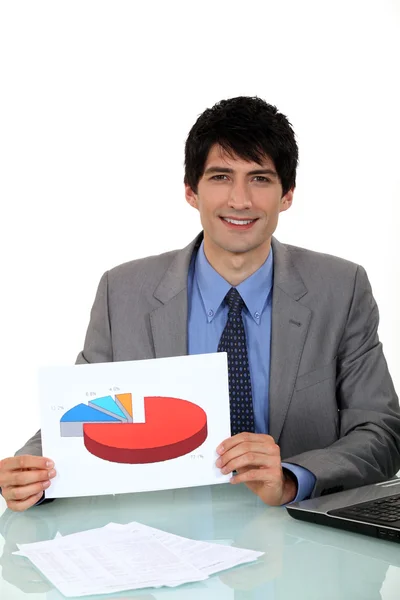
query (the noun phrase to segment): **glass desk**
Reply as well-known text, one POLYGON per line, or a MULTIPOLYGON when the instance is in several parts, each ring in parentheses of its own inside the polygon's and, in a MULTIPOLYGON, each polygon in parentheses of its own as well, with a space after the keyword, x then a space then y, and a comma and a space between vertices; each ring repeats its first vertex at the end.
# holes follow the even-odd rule
POLYGON ((127 523, 133 520, 183 536, 201 540, 215 541, 266 552, 257 562, 239 567, 213 576, 207 581, 174 588, 163 588, 99 596, 98 599, 183 600, 349 600, 400 600, 400 545, 316 525, 298 522, 291 518, 284 508, 268 508, 244 486, 224 485, 136 494, 58 500, 32 509, 24 513, 14 513, 6 509, 4 500, 0 498, 0 600, 63 600, 63 596, 48 583, 26 558, 13 556, 17 543, 25 543, 53 538, 57 532, 65 534, 102 526, 110 522, 127 523))

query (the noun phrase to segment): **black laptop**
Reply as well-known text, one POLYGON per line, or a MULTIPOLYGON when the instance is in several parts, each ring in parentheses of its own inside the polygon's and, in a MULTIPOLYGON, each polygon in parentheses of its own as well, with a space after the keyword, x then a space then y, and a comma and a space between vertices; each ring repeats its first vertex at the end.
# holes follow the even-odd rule
POLYGON ((289 505, 285 508, 293 518, 368 535, 378 538, 394 541, 400 543, 400 478, 396 478, 376 484, 364 486, 360 488, 349 490, 299 502, 289 505))

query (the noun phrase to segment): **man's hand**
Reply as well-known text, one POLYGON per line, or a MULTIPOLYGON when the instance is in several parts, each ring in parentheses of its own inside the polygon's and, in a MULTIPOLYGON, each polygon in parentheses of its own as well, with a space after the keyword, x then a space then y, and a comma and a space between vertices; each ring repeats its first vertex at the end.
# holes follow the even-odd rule
POLYGON ((295 481, 284 474, 281 463, 280 449, 271 436, 267 435, 243 432, 223 441, 217 450, 220 457, 215 464, 221 469, 222 473, 228 474, 236 470, 237 474, 232 477, 231 484, 245 483, 248 488, 260 497, 262 501, 269 505, 276 506, 291 502, 297 494, 297 487, 295 481))
POLYGON ((42 498, 44 492, 50 485, 50 480, 55 476, 56 472, 53 468, 55 464, 51 460, 46 458, 28 455, 24 455, 5 459, 0 461, 0 487, 2 490, 2 494, 6 501, 8 508, 14 511, 23 511, 35 504, 42 498))

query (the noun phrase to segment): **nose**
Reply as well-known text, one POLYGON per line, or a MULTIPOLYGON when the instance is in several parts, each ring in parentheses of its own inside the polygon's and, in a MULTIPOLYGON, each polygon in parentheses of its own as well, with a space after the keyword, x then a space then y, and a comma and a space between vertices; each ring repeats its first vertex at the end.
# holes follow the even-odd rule
POLYGON ((228 201, 228 206, 236 210, 241 210, 250 208, 252 204, 249 190, 245 182, 235 181, 232 185, 230 189, 230 193, 228 201))

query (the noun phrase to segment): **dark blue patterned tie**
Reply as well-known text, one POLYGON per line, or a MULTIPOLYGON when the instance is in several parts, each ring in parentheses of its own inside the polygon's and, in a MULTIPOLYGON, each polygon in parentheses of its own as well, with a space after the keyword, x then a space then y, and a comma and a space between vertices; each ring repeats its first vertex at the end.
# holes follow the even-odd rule
POLYGON ((230 403, 231 433, 233 435, 244 431, 249 432, 254 432, 254 419, 250 373, 248 360, 246 339, 242 313, 244 302, 236 288, 231 288, 225 297, 225 301, 229 308, 228 318, 218 346, 218 352, 227 352, 228 358, 229 389, 230 403))

